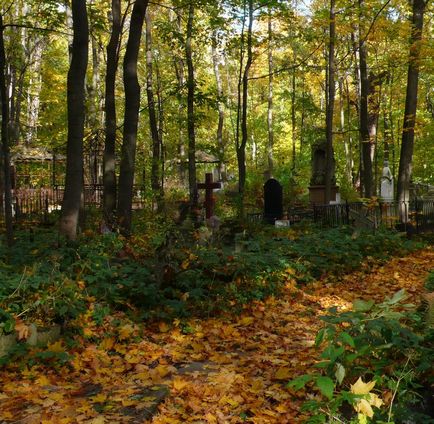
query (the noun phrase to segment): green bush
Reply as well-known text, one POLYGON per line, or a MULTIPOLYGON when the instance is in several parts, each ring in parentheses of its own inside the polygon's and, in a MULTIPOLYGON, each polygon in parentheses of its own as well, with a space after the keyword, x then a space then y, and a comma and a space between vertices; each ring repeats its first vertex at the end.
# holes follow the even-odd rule
POLYGON ((434 422, 430 417, 424 414, 421 405, 421 389, 424 380, 428 378, 434 351, 430 334, 416 332, 420 318, 414 312, 414 305, 404 304, 405 294, 402 290, 378 305, 371 301, 355 300, 352 311, 338 312, 336 308, 331 308, 328 315, 321 318, 327 325, 317 334, 315 345, 322 348, 321 361, 317 364, 318 372, 301 376, 290 382, 288 386, 298 390, 308 385, 318 390, 323 396, 321 400, 316 399, 304 403, 304 409, 312 413, 311 423, 333 421, 333 417, 352 423, 367 423, 370 417, 374 422, 434 422), (385 406, 381 395, 387 396, 389 404, 385 406), (367 390, 356 390, 357 386, 361 386, 367 390))
POLYGON ((127 241, 116 234, 100 235, 90 234, 83 236, 74 244, 58 243, 56 232, 45 230, 35 232, 33 242, 26 233, 19 234, 16 245, 10 250, 0 246, 0 305, 7 314, 61 322, 75 317, 87 308, 87 303, 95 299, 114 308, 130 311, 133 305, 141 318, 184 316, 195 314, 208 314, 224 309, 241 306, 247 302, 262 299, 279 291, 288 278, 288 268, 298 283, 306 283, 329 272, 338 273, 347 272, 357 267, 367 258, 383 259, 414 247, 392 232, 363 233, 353 240, 351 230, 346 228, 323 230, 305 227, 297 231, 270 227, 256 227, 253 232, 247 231, 237 236, 228 237, 223 233, 212 240, 200 240, 199 233, 178 229, 163 220, 156 220, 152 222, 143 221, 136 225, 142 230, 127 241), (245 246, 241 252, 234 252, 234 237, 245 246))

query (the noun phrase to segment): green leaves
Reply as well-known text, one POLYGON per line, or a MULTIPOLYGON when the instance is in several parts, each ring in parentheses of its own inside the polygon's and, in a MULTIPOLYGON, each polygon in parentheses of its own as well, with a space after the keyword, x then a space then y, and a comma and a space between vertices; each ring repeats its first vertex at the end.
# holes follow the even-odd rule
POLYGON ((336 370, 335 375, 336 379, 339 384, 343 384, 342 383, 345 377, 346 371, 343 365, 339 363, 337 363, 336 366, 336 370))
POLYGON ((335 387, 334 383, 332 379, 326 376, 319 376, 316 380, 316 384, 322 394, 330 400, 332 399, 334 391, 334 387, 335 387))
POLYGON ((370 300, 371 301, 365 301, 358 299, 356 299, 353 303, 353 310, 356 312, 366 312, 370 311, 374 304, 374 301, 370 300))

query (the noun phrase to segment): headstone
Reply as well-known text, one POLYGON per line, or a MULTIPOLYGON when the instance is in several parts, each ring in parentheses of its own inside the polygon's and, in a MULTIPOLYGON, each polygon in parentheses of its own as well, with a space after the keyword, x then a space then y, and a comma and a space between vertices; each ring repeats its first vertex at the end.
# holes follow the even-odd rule
POLYGON ((380 195, 383 201, 387 203, 393 202, 394 198, 394 185, 393 176, 390 170, 389 166, 388 161, 385 161, 382 173, 380 191, 380 195))
MULTIPOLYGON (((327 145, 326 141, 320 141, 313 145, 312 150, 312 157, 311 162, 312 174, 309 189, 309 199, 312 204, 318 204, 322 205, 325 204, 325 194, 326 172, 326 157, 327 145)), ((337 196, 339 189, 336 185, 335 170, 335 164, 333 159, 332 169, 331 194, 330 202, 339 203, 337 196)))
POLYGON ((264 219, 266 222, 274 225, 276 220, 281 220, 283 213, 283 192, 281 184, 275 179, 271 177, 264 185, 264 219))
POLYGON ((213 182, 213 177, 212 173, 206 173, 205 178, 205 183, 201 183, 197 184, 198 189, 205 189, 205 201, 204 203, 206 211, 206 219, 210 219, 214 214, 213 212, 215 201, 213 197, 213 190, 221 187, 221 184, 218 182, 213 182))

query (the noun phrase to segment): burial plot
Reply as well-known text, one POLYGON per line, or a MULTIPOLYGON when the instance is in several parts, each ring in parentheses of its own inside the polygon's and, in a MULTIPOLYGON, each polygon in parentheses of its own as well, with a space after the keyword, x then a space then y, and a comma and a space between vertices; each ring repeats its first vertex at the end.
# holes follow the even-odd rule
POLYGON ((283 192, 281 184, 275 179, 271 177, 264 185, 264 221, 271 224, 274 224, 276 220, 281 220, 283 213, 283 192))

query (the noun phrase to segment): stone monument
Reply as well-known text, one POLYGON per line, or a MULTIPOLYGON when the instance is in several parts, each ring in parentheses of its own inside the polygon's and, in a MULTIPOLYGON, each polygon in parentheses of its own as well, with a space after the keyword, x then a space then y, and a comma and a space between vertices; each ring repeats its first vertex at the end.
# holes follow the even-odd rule
MULTIPOLYGON (((325 188, 326 166, 326 152, 327 144, 325 140, 312 145, 312 158, 311 162, 312 172, 309 189, 309 199, 312 204, 325 204, 325 188)), ((335 164, 333 159, 331 197, 330 202, 336 202, 339 189, 336 184, 335 173, 335 164)))
POLYGON ((264 212, 263 216, 265 221, 270 224, 274 225, 276 220, 280 220, 283 215, 283 191, 282 186, 276 179, 272 178, 265 183, 263 188, 264 192, 264 212))
POLYGON ((388 161, 385 161, 382 173, 380 189, 380 196, 385 203, 390 203, 394 201, 394 185, 393 176, 389 167, 388 161))

